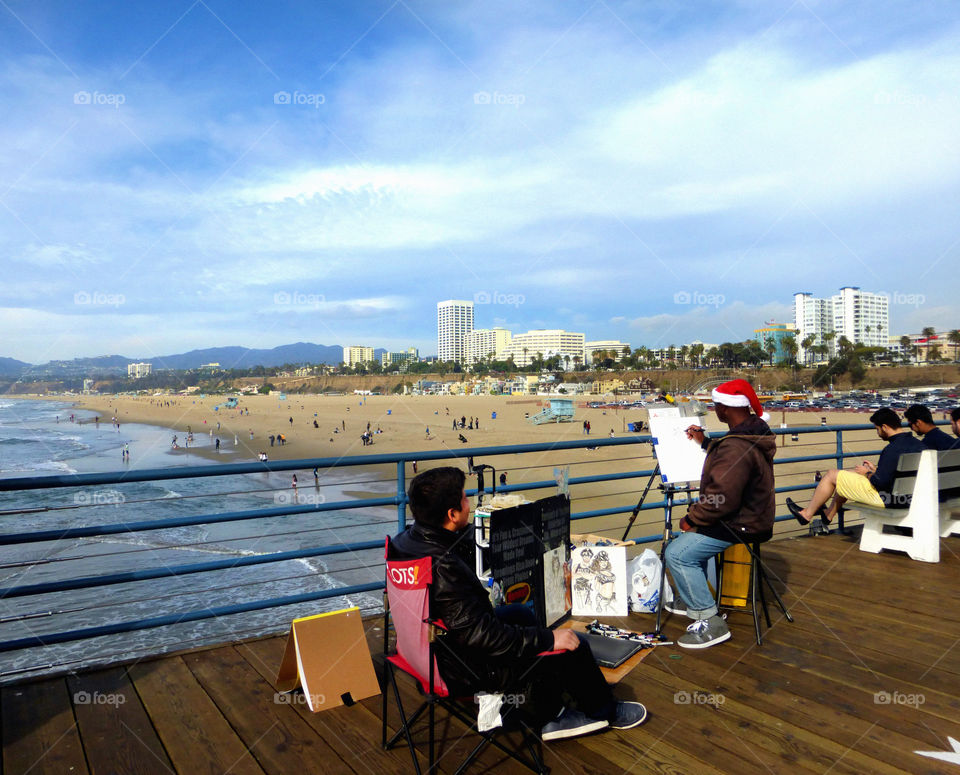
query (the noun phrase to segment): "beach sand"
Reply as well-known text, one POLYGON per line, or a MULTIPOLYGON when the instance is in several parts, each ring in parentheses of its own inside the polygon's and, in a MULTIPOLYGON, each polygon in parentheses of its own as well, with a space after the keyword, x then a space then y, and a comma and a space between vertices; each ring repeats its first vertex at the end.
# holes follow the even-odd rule
MULTIPOLYGON (((467 448, 583 439, 583 420, 590 421, 592 438, 632 435, 626 424, 647 418, 646 411, 584 408, 587 398, 577 397, 575 422, 535 425, 527 420, 549 402, 549 398, 530 396, 340 396, 290 395, 287 401, 260 395, 241 398, 238 409, 213 408, 224 403, 224 397, 82 397, 76 407, 99 412, 102 423, 116 416, 121 423, 137 422, 165 427, 183 437, 189 427, 196 434, 220 436, 223 446, 232 449, 236 435, 238 453, 229 457, 230 462, 255 461, 259 452, 266 452, 271 460, 338 457, 401 452, 467 448), (479 429, 453 430, 452 422, 462 417, 479 419, 479 429), (270 446, 268 435, 284 434, 287 444, 270 446), (369 423, 374 441, 365 447, 360 438, 369 423), (465 444, 457 439, 461 433, 469 441, 465 444)), ((507 473, 508 485, 553 480, 555 470, 569 465, 571 477, 653 469, 654 463, 649 445, 564 451, 518 455, 488 456, 476 459, 507 473)), ((646 478, 576 485, 571 488, 574 513, 613 508, 632 509, 647 482, 646 478)), ((778 459, 837 453, 834 432, 802 436, 794 443, 789 436, 778 439, 778 459)), ((819 425, 822 415, 832 424, 867 424, 869 413, 775 412, 771 427, 819 425)), ((834 459, 776 466, 777 487, 813 483, 814 471, 835 467, 834 459)), ((590 532, 620 538, 630 514, 626 513, 574 522, 573 532, 590 532)), ((844 433, 845 452, 864 451, 883 447, 873 430, 844 433)), ((631 538, 662 533, 662 511, 642 511, 630 533, 631 538)), ((395 464, 377 466, 377 476, 387 480, 395 477, 395 464)), ((793 521, 779 525, 777 533, 797 532, 800 527, 793 521)), ((531 500, 551 494, 550 488, 525 492, 531 500)), ((213 461, 219 457, 210 448, 191 450, 213 461)), ((725 429, 711 412, 706 424, 709 429, 725 429)), ((646 504, 662 500, 655 485, 647 496, 646 504)), ((785 514, 784 496, 778 496, 778 514, 785 514)), ((801 503, 809 497, 809 490, 793 494, 801 503)), ((853 467, 860 458, 850 458, 845 467, 853 467)), ((433 461, 428 465, 447 465, 447 461, 433 461)), ((356 488, 357 497, 366 494, 363 488, 356 488)), ((412 476, 412 465, 407 465, 407 477, 412 476)), ((675 512, 676 519, 683 515, 682 507, 675 512)))

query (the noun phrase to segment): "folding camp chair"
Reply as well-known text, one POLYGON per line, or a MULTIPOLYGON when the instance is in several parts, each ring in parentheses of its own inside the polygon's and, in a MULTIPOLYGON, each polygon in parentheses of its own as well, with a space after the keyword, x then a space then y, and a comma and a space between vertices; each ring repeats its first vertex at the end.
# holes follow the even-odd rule
MULTIPOLYGON (((490 743, 536 773, 548 773, 542 758, 542 742, 538 734, 526 724, 520 721, 522 737, 521 750, 511 749, 498 739, 503 734, 502 726, 485 732, 478 729, 474 697, 458 698, 452 696, 438 669, 435 653, 438 636, 442 642, 443 623, 431 617, 429 588, 432 581, 432 561, 430 557, 408 560, 391 560, 391 545, 388 537, 386 547, 386 592, 384 606, 384 655, 385 679, 393 695, 400 717, 400 728, 387 739, 388 687, 384 686, 382 708, 382 744, 385 749, 391 748, 403 737, 407 742, 417 775, 421 775, 421 768, 412 732, 415 722, 426 712, 428 720, 428 744, 427 773, 432 773, 438 765, 435 736, 435 711, 437 706, 442 707, 481 738, 455 772, 460 775, 490 743), (424 701, 412 715, 408 716, 403 704, 396 678, 397 670, 414 678, 424 701), (395 633, 395 649, 389 649, 389 627, 391 619, 395 633)), ((505 723, 516 711, 515 707, 500 711, 505 723)))

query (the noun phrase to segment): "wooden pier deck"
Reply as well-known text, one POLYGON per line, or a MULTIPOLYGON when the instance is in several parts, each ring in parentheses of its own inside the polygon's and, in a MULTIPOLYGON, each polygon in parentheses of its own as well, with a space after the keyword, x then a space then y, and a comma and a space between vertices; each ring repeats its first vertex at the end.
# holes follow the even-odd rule
MULTIPOLYGON (((873 555, 860 552, 854 539, 836 536, 775 541, 763 548, 766 562, 796 621, 777 620, 757 648, 748 613, 730 614, 734 637, 728 643, 696 653, 665 646, 651 655, 616 688, 618 697, 644 701, 652 715, 643 727, 545 745, 546 760, 554 773, 835 773, 841 775, 900 773, 960 773, 960 764, 920 756, 914 751, 951 751, 947 737, 960 737, 960 537, 943 540, 940 564, 918 563, 898 554, 873 555)), ((278 701, 271 683, 283 650, 282 637, 218 647, 80 674, 5 687, 0 693, 4 772, 9 775, 167 773, 229 775, 299 773, 404 773, 413 771, 405 746, 385 753, 380 746, 380 698, 372 698, 354 706, 313 714, 300 704, 278 701)), ((496 752, 487 752, 470 772, 514 773, 526 771, 496 752)), ((461 755, 465 745, 459 724, 443 721, 438 729, 461 755)), ((679 635, 686 621, 674 616, 667 621, 666 634, 679 635)), ((379 645, 379 620, 367 621, 372 648, 379 645)), ((652 629, 651 616, 630 618, 634 629, 652 629)))

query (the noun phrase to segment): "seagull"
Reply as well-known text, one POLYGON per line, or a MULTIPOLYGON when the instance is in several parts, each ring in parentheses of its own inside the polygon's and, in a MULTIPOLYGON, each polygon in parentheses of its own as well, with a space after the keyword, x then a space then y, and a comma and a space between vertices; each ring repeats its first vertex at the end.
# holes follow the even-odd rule
POLYGON ((948 740, 953 750, 952 752, 928 751, 915 751, 914 753, 927 757, 936 759, 955 764, 960 764, 960 741, 948 736, 948 740))

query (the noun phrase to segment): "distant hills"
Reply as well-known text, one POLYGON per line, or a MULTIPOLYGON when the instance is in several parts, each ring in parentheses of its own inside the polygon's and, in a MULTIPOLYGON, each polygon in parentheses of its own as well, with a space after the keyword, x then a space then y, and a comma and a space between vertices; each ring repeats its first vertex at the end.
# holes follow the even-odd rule
MULTIPOLYGON (((267 349, 256 349, 237 346, 219 347, 194 350, 185 353, 153 357, 146 356, 135 358, 115 355, 52 361, 44 364, 34 365, 10 358, 0 357, 0 377, 12 378, 46 376, 62 377, 96 373, 107 374, 125 373, 129 363, 144 362, 151 363, 154 370, 166 369, 179 370, 195 369, 210 363, 218 363, 222 369, 262 367, 277 367, 287 364, 322 363, 335 365, 343 361, 343 347, 301 342, 267 349)), ((384 350, 380 349, 375 351, 378 357, 384 350)))
POLYGON ((25 370, 30 368, 32 365, 15 359, 4 357, 0 357, 0 377, 19 377, 25 370))

